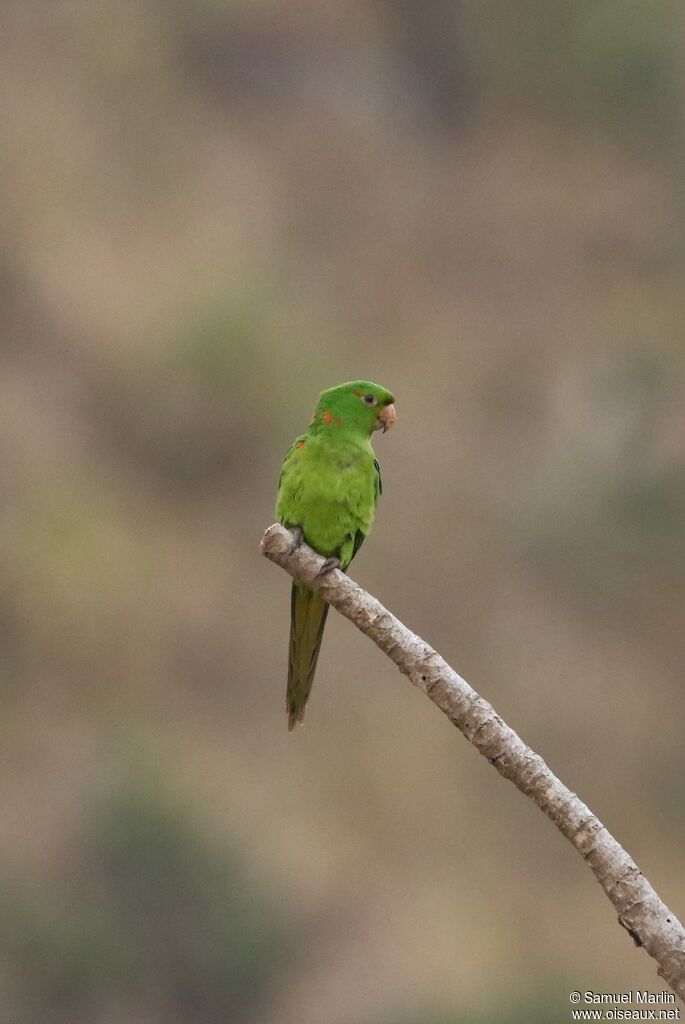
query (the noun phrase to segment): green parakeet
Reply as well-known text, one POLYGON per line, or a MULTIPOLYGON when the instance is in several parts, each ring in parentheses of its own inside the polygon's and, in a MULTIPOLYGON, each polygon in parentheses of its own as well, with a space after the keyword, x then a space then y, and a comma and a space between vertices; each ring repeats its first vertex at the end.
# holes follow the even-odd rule
MULTIPOLYGON (((395 421, 394 397, 387 389, 368 381, 356 381, 343 384, 320 393, 308 431, 296 438, 285 456, 280 477, 276 513, 280 522, 294 532, 296 545, 304 540, 326 559, 319 573, 336 568, 346 570, 372 526, 377 500, 381 492, 381 476, 371 443, 371 434, 378 429, 387 430, 395 421)), ((321 597, 296 581, 292 586, 287 699, 288 726, 290 730, 302 720, 313 679, 329 605, 321 597)))

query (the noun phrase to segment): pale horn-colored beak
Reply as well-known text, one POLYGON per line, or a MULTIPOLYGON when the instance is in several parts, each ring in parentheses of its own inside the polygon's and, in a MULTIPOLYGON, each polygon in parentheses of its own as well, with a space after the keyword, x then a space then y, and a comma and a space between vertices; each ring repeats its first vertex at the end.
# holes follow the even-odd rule
POLYGON ((396 420, 396 411, 394 403, 391 403, 383 408, 378 415, 378 428, 382 428, 384 433, 393 426, 396 420))

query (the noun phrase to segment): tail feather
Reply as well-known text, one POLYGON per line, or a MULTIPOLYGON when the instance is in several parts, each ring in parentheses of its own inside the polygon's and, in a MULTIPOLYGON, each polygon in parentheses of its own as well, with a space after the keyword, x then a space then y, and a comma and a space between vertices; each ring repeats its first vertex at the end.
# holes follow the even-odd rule
POLYGON ((318 595, 298 583, 294 583, 291 592, 291 617, 287 695, 288 729, 292 730, 296 723, 303 721, 305 707, 312 685, 329 605, 318 595))

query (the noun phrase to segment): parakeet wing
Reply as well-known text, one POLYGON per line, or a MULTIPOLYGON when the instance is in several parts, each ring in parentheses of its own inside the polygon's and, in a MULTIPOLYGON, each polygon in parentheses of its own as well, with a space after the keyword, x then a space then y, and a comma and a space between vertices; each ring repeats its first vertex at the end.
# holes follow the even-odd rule
MULTIPOLYGON (((377 503, 379 497, 382 493, 382 480, 380 468, 378 461, 374 459, 375 478, 374 491, 374 502, 377 503)), ((352 553, 350 560, 352 560, 362 545, 366 535, 363 531, 358 529, 355 534, 352 553)))

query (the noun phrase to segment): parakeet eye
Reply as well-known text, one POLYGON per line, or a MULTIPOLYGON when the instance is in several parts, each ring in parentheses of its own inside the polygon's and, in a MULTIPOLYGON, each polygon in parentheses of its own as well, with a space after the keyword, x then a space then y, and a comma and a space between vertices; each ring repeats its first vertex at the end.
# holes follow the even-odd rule
POLYGON ((368 405, 372 406, 377 404, 377 400, 375 396, 371 394, 367 394, 363 396, 363 401, 368 405))

